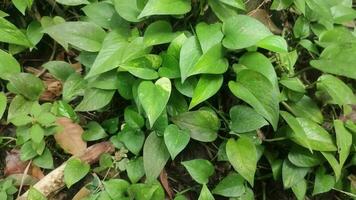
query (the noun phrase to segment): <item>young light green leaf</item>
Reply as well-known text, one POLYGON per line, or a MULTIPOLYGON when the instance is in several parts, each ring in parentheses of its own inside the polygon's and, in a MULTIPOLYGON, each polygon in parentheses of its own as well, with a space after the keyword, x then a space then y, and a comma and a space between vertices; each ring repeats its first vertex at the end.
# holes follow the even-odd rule
POLYGON ((31 8, 33 1, 34 0, 12 0, 12 2, 17 9, 24 15, 25 15, 25 12, 27 8, 31 8))
POLYGON ((148 1, 142 11, 138 17, 139 18, 140 18, 153 15, 181 15, 186 13, 190 11, 191 7, 191 2, 188 0, 148 0, 148 1))
POLYGON ((32 186, 29 190, 27 198, 27 200, 47 200, 47 198, 39 191, 33 187, 32 186))
POLYGON ((35 143, 39 143, 43 140, 44 136, 44 132, 43 128, 39 125, 38 124, 34 124, 31 128, 30 130, 31 140, 35 143))
POLYGON ((4 113, 6 109, 7 103, 7 99, 6 95, 2 92, 0 92, 0 119, 2 118, 4 113))
POLYGON ((292 78, 287 77, 283 77, 279 82, 284 86, 289 89, 296 92, 302 93, 306 93, 305 87, 304 85, 299 78, 296 77, 292 78))
POLYGON ((83 178, 88 174, 90 169, 90 165, 84 162, 77 158, 72 158, 68 160, 64 169, 64 181, 67 187, 69 188, 74 184, 81 180, 83 178))
POLYGON ((237 75, 237 82, 229 81, 229 87, 233 94, 237 97, 248 103, 250 105, 272 125, 274 130, 276 130, 279 118, 279 110, 278 95, 277 90, 274 89, 272 84, 266 77, 259 73, 255 71, 246 69, 241 71, 237 75))
POLYGON ((97 52, 101 49, 103 41, 106 35, 105 31, 97 25, 93 23, 81 21, 77 21, 75 22, 66 22, 51 26, 44 29, 43 32, 49 35, 60 44, 67 50, 68 48, 68 43, 79 49, 91 52, 97 52), (75 29, 72 28, 75 27, 75 29))
POLYGON ((332 176, 325 173, 325 169, 323 167, 319 167, 319 168, 316 172, 314 183, 313 195, 315 195, 327 192, 331 190, 334 187, 335 183, 335 178, 332 176))
POLYGON ((209 177, 213 175, 214 171, 214 167, 208 160, 202 159, 194 159, 196 160, 185 161, 180 163, 186 168, 186 169, 194 180, 197 182, 201 184, 207 184, 209 181, 209 177))
POLYGON ((317 87, 318 91, 324 93, 329 96, 330 99, 326 99, 328 103, 335 104, 339 104, 337 105, 342 106, 348 104, 355 104, 356 102, 356 97, 353 92, 351 88, 347 86, 344 82, 334 76, 326 74, 325 74, 318 78, 317 87))
POLYGON ((339 157, 339 162, 342 167, 349 156, 352 144, 352 134, 345 128, 344 123, 340 120, 334 120, 334 125, 336 136, 336 140, 338 149, 339 157))
POLYGON ((139 8, 137 0, 128 1, 126 0, 113 0, 113 3, 117 12, 121 17, 130 22, 137 22, 141 21, 138 17, 142 10, 142 9, 139 8))
POLYGON ((180 34, 179 32, 174 33, 171 25, 169 22, 161 20, 157 21, 156 21, 149 25, 145 31, 144 36, 144 43, 148 46, 156 45, 161 44, 168 43, 170 42, 180 34))
MULTIPOLYGON (((69 78, 71 74, 75 73, 75 69, 68 63, 63 61, 50 61, 42 65, 42 67, 48 70, 55 78, 64 82, 69 78)), ((76 75, 76 78, 81 76, 76 75)))
POLYGON ((307 190, 307 183, 305 179, 302 180, 298 183, 297 183, 291 187, 291 188, 297 199, 298 200, 304 200, 305 198, 305 197, 307 190))
POLYGON ((177 155, 186 147, 189 142, 190 138, 189 132, 184 130, 180 130, 176 125, 170 124, 172 125, 167 126, 164 132, 164 140, 171 157, 173 161, 177 155))
POLYGON ((247 9, 246 8, 245 4, 243 0, 220 0, 220 2, 222 2, 230 6, 243 10, 247 9))
POLYGON ((211 193, 206 185, 207 184, 203 184, 203 186, 199 196, 198 200, 215 200, 215 199, 211 193))
POLYGON ((9 81, 10 81, 11 87, 12 92, 23 95, 25 97, 30 100, 38 100, 40 96, 45 89, 45 87, 43 83, 39 78, 32 74, 28 73, 20 73, 16 74, 13 74, 8 77, 9 81))
POLYGON ((129 178, 132 184, 137 182, 144 176, 145 172, 143 162, 143 157, 139 157, 137 158, 129 161, 126 166, 126 171, 129 178))
POLYGON ((88 4, 90 3, 86 0, 57 0, 55 1, 63 5, 71 6, 75 6, 84 4, 88 4))
POLYGON ((225 20, 223 26, 223 30, 225 37, 222 42, 223 46, 229 49, 241 49, 245 48, 250 47, 257 44, 258 42, 272 34, 266 26, 256 19, 246 15, 238 15, 225 20))
MULTIPOLYGON (((311 66, 320 70, 323 72, 348 77, 356 80, 356 57, 352 56, 356 49, 356 45, 352 43, 351 44, 345 43, 346 44, 331 45, 326 48, 321 54, 319 60, 313 60, 310 62, 311 66)), ((334 36, 338 38, 339 38, 339 35, 334 36)))
POLYGON ((212 192, 214 194, 220 195, 226 197, 238 197, 242 195, 245 191, 244 179, 241 176, 234 172, 233 172, 229 174, 223 179, 222 179, 214 189, 212 192))
POLYGON ((144 119, 140 114, 130 107, 126 107, 124 113, 124 117, 125 121, 129 126, 133 128, 138 129, 142 128, 144 125, 144 119))
POLYGON ((257 166, 258 159, 257 154, 256 146, 255 145, 251 139, 245 136, 241 136, 236 142, 234 139, 229 139, 226 145, 226 153, 229 160, 229 161, 235 170, 246 180, 253 186, 254 184, 254 178, 257 166))
POLYGON ((107 135, 105 131, 98 122, 92 121, 88 123, 86 127, 88 128, 83 132, 82 137, 84 141, 94 141, 107 137, 107 135))
POLYGON ((196 111, 186 112, 173 117, 172 119, 173 123, 183 130, 188 130, 191 138, 199 141, 206 142, 210 142, 214 141, 217 137, 217 133, 220 127, 220 123, 219 119, 216 114, 212 111, 208 110, 200 110, 196 111))
POLYGON ((222 85, 223 81, 223 76, 221 75, 202 75, 199 80, 194 90, 193 96, 189 106, 189 109, 191 109, 200 103, 206 100, 218 92, 222 85))
POLYGON ((33 163, 37 166, 41 168, 48 169, 53 169, 54 165, 53 162, 53 158, 51 153, 49 149, 47 148, 45 148, 45 149, 42 154, 43 155, 37 156, 37 157, 33 159, 33 163))
POLYGON ((84 97, 80 104, 74 109, 77 111, 91 111, 99 109, 104 107, 108 104, 109 104, 112 99, 115 92, 115 90, 105 90, 93 88, 89 88, 91 89, 86 89, 84 93, 84 97))
POLYGON ((224 35, 223 34, 221 30, 222 24, 220 23, 211 24, 209 25, 204 22, 200 23, 196 26, 196 33, 203 53, 207 53, 208 50, 217 44, 221 43, 221 41, 224 35))
MULTIPOLYGON (((232 17, 238 17, 238 13, 236 9, 225 3, 224 4, 222 0, 216 1, 218 0, 208 0, 208 4, 209 6, 217 17, 222 21, 225 21, 232 17)), ((233 2, 230 0, 225 0, 225 2, 230 1, 228 2, 233 2)))
POLYGON ((1 17, 0 18, 0 42, 2 42, 19 45, 27 47, 31 47, 32 45, 28 39, 27 38, 25 34, 14 25, 5 19, 1 17))
POLYGON ((286 41, 283 37, 275 35, 270 35, 259 41, 258 41, 256 45, 259 47, 275 52, 279 53, 283 53, 288 52, 288 46, 286 41))
POLYGON ((148 117, 150 125, 152 128, 155 122, 162 113, 168 102, 170 96, 171 90, 171 84, 169 79, 164 77, 156 81, 155 85, 151 81, 147 81, 141 82, 138 88, 138 96, 141 104, 145 112, 148 117), (156 102, 153 105, 152 102, 156 102))
POLYGON ((233 107, 230 109, 230 116, 231 120, 230 129, 235 132, 239 133, 243 133, 253 131, 258 129, 266 125, 268 125, 268 122, 259 114, 253 109, 250 107, 242 105, 238 105, 233 107))
POLYGON ((68 76, 64 83, 63 88, 63 101, 68 102, 72 101, 75 97, 84 95, 86 85, 86 81, 82 78, 80 74, 72 72, 71 75, 68 76))
POLYGON ((161 172, 164 167, 170 156, 170 155, 164 142, 163 138, 158 137, 156 133, 152 132, 147 138, 144 145, 143 154, 143 158, 144 168, 146 176, 147 182, 153 182, 158 176, 161 172))
POLYGON ((302 180, 303 180, 306 174, 308 173, 309 169, 310 168, 304 168, 295 166, 286 159, 285 161, 284 159, 282 170, 282 175, 284 188, 289 188, 297 184, 302 180))
POLYGON ((33 21, 28 25, 27 29, 26 34, 28 38, 28 39, 33 45, 37 45, 42 38, 44 34, 42 32, 43 29, 39 21, 33 21))
POLYGON ((11 55, 0 49, 0 61, 1 59, 0 66, 0 79, 7 79, 6 77, 11 74, 15 74, 20 73, 21 69, 20 65, 16 59, 11 55))

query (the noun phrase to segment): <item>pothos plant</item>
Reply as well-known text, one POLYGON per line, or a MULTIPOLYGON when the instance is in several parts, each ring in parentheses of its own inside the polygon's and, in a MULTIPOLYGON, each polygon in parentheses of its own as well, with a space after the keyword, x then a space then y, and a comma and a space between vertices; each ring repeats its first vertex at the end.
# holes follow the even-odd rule
MULTIPOLYGON (((356 178, 353 173, 356 162, 355 146, 356 130, 354 83, 356 76, 356 35, 354 30, 356 14, 352 0, 282 0, 262 1, 224 0, 115 0, 109 1, 81 0, 31 1, 13 0, 4 4, 0 13, 0 74, 2 90, 0 94, 0 114, 3 124, 11 124, 16 127, 16 148, 21 149, 21 160, 30 160, 41 169, 52 169, 54 165, 52 152, 59 148, 48 143, 62 129, 56 122, 59 117, 66 117, 86 127, 81 140, 95 143, 104 140, 110 140, 117 149, 116 155, 102 154, 98 166, 91 166, 74 157, 68 160, 64 173, 64 179, 68 188, 81 180, 91 171, 96 175, 85 186, 90 192, 85 199, 120 199, 157 200, 166 198, 210 200, 215 199, 275 199, 273 191, 279 189, 288 197, 293 193, 296 199, 304 199, 325 193, 343 198, 356 198, 356 178), (48 88, 41 79, 41 74, 26 73, 26 67, 19 64, 23 55, 35 52, 41 55, 45 46, 54 42, 52 56, 38 65, 62 84, 61 96, 48 102, 41 100, 41 96, 48 88), (75 56, 54 60, 53 55, 63 50, 75 56), (72 65, 77 60, 81 65, 83 71, 79 72, 72 65), (164 183, 160 177, 166 171, 169 181, 164 183), (190 178, 196 182, 181 181, 180 177, 190 178), (104 171, 117 173, 100 176, 104 171)), ((13 189, 8 193, 9 182, 3 182, 0 195, 13 195, 13 189)), ((45 198, 32 187, 29 199, 45 198)))

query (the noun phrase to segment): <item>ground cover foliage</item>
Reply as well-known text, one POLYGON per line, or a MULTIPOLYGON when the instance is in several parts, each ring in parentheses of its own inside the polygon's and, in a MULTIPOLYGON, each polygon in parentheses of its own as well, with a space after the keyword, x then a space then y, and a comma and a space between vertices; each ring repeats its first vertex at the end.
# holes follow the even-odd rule
POLYGON ((0 2, 0 119, 1 165, 0 199, 15 199, 27 190, 28 199, 145 200, 173 199, 177 200, 192 199, 206 200, 221 199, 239 200, 263 199, 356 199, 356 193, 356 98, 354 94, 356 74, 356 52, 355 11, 351 0, 108 0, 5 0, 0 2), (65 162, 63 183, 65 187, 49 196, 34 185, 50 172, 65 162), (89 146, 108 140, 115 148, 115 153, 101 153, 97 163, 82 161, 79 157, 89 146))

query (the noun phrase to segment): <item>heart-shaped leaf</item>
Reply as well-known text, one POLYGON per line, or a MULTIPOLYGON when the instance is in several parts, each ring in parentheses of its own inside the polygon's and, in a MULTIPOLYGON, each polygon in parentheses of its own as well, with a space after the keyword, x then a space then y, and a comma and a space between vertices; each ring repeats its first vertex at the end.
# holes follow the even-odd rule
POLYGON ((231 124, 230 125, 231 130, 238 133, 243 133, 256 130, 268 124, 268 122, 259 114, 253 109, 250 107, 242 105, 238 105, 231 108, 230 111, 231 124))
POLYGON ((194 159, 196 160, 185 161, 180 163, 187 169, 187 170, 192 177, 195 181, 201 184, 207 184, 211 175, 213 175, 214 171, 214 167, 208 160, 200 159, 194 159))
POLYGON ((138 17, 139 18, 140 18, 152 15, 179 15, 184 14, 190 11, 191 7, 191 3, 190 0, 148 0, 148 1, 144 8, 138 17))
POLYGON ((170 23, 166 21, 160 20, 149 25, 146 30, 144 34, 144 43, 149 46, 167 43, 171 42, 171 41, 179 35, 179 32, 175 33, 173 31, 170 23))
POLYGON ((152 128, 155 122, 162 113, 164 110, 168 102, 170 96, 171 90, 171 83, 169 79, 164 77, 159 79, 154 84, 150 81, 145 81, 141 82, 138 88, 138 96, 141 104, 148 118, 150 125, 152 128))
POLYGON ((240 137, 236 142, 234 139, 229 139, 226 145, 226 153, 229 161, 236 171, 243 177, 253 186, 254 182, 254 177, 257 166, 257 162, 258 160, 256 147, 252 140, 250 138, 246 137, 242 136, 244 137, 240 137))
POLYGON ((6 79, 6 75, 9 74, 15 74, 20 73, 21 69, 20 65, 16 59, 11 55, 0 49, 0 61, 1 59, 0 66, 0 78, 2 79, 6 79))
POLYGON ((164 140, 171 157, 173 161, 177 155, 186 147, 189 142, 190 138, 189 132, 187 131, 181 130, 175 125, 172 124, 167 127, 166 128, 164 134, 164 140))
POLYGON ((77 158, 73 158, 69 159, 64 169, 64 181, 66 184, 69 189, 71 186, 79 181, 86 176, 90 169, 90 165, 84 162, 77 158))

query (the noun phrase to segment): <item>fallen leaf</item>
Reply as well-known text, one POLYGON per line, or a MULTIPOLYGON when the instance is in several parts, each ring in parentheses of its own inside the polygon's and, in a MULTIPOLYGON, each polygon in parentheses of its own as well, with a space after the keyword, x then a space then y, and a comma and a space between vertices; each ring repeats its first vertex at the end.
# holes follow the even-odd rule
POLYGON ((160 177, 160 181, 170 200, 174 199, 173 198, 172 190, 169 184, 168 177, 167 173, 165 169, 163 169, 160 174, 159 179, 160 177))
POLYGON ((82 187, 76 194, 73 198, 72 200, 79 200, 83 199, 88 196, 90 195, 91 191, 85 187, 82 187))
POLYGON ((11 175, 12 174, 22 174, 27 166, 28 162, 21 161, 20 156, 20 152, 18 149, 14 149, 9 152, 8 151, 5 159, 6 165, 4 171, 4 175, 7 176, 11 175))
POLYGON ((57 123, 60 127, 59 133, 58 131, 54 136, 56 141, 59 146, 67 152, 73 155, 79 155, 83 153, 86 149, 87 147, 87 143, 82 139, 82 135, 84 131, 81 126, 75 123, 71 120, 67 118, 63 117, 57 119, 57 123))

